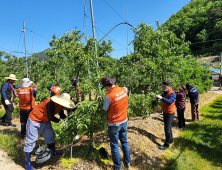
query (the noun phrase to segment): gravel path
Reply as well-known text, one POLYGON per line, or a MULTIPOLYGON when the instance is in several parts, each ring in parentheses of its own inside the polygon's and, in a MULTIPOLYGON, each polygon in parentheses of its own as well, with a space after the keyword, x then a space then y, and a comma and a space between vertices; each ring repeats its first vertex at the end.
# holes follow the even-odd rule
POLYGON ((19 165, 15 164, 15 162, 8 157, 6 152, 0 150, 0 167, 1 167, 0 169, 3 170, 24 170, 24 168, 19 165))
POLYGON ((222 94, 222 91, 218 89, 220 88, 218 87, 213 87, 208 91, 210 92, 220 94, 222 94))

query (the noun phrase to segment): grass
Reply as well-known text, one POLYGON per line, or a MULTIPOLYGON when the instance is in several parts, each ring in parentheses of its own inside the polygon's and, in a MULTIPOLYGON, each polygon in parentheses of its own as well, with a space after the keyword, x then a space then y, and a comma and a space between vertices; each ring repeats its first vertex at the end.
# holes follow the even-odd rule
MULTIPOLYGON (((12 114, 12 118, 17 117, 19 117, 20 113, 19 107, 15 107, 13 113, 12 114)), ((0 110, 0 117, 1 117, 5 114, 5 110, 3 109, 4 110, 0 110)))
POLYGON ((5 110, 0 110, 0 117, 1 117, 5 114, 5 110))
POLYGON ((165 158, 167 159, 168 163, 163 169, 175 169, 192 170, 190 169, 199 170, 206 170, 204 169, 211 170, 220 170, 222 166, 221 156, 222 154, 222 104, 221 106, 222 100, 222 96, 220 95, 211 103, 204 106, 200 109, 202 121, 193 123, 188 126, 185 131, 182 131, 180 137, 174 140, 174 145, 168 150, 164 154, 165 158))
POLYGON ((16 160, 14 161, 19 162, 23 160, 24 160, 23 151, 23 145, 24 145, 20 139, 20 132, 15 128, 9 130, 7 129, 0 132, 0 138, 1 148, 2 148, 7 151, 7 152, 11 159, 16 160))

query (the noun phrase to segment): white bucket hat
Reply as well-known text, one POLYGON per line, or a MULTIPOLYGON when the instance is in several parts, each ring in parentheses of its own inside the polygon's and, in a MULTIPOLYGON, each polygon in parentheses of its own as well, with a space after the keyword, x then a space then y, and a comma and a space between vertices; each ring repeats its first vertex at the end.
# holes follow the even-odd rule
POLYGON ((52 97, 51 98, 52 101, 63 106, 67 108, 74 108, 75 106, 74 102, 71 100, 70 99, 70 95, 68 93, 64 93, 62 94, 59 96, 60 95, 56 95, 52 97))
POLYGON ((9 77, 4 77, 4 79, 17 80, 19 80, 15 78, 17 77, 13 74, 10 74, 9 77))
POLYGON ((25 88, 23 87, 29 87, 33 82, 32 80, 31 82, 29 78, 23 78, 22 80, 21 87, 25 88))

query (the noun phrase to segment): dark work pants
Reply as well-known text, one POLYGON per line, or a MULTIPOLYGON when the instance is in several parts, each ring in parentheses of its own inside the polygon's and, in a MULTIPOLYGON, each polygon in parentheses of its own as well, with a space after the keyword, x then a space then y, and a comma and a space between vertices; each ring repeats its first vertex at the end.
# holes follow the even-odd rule
POLYGON ((165 136, 166 140, 165 141, 164 146, 169 147, 170 143, 174 142, 173 141, 173 137, 171 127, 171 125, 173 121, 175 113, 173 114, 171 114, 163 113, 164 119, 164 124, 165 136))
POLYGON ((14 107, 10 99, 9 102, 12 104, 8 105, 7 104, 6 106, 5 101, 4 99, 0 99, 2 100, 2 103, 6 112, 2 118, 1 117, 2 122, 9 123, 10 124, 12 119, 11 117, 13 110, 14 112, 14 107))
POLYGON ((192 121, 199 121, 199 112, 198 105, 200 104, 197 103, 193 104, 192 102, 191 104, 191 109, 192 121))
POLYGON ((21 130, 21 135, 23 138, 26 134, 26 126, 29 114, 32 110, 33 109, 29 110, 20 110, 20 116, 21 130))
POLYGON ((178 125, 180 129, 181 128, 185 127, 185 122, 184 113, 185 109, 181 109, 177 108, 178 121, 178 125))

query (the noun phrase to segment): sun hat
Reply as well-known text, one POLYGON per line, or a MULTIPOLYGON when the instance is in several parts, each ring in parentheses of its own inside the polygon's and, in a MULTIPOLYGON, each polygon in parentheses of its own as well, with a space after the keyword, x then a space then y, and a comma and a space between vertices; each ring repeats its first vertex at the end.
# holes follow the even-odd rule
POLYGON ((35 162, 39 164, 39 163, 43 163, 50 159, 53 154, 52 155, 53 151, 47 148, 47 146, 43 146, 39 148, 38 148, 35 153, 36 154, 36 158, 35 162))
POLYGON ((103 85, 102 89, 107 85, 111 85, 109 84, 114 85, 116 81, 116 78, 111 78, 107 76, 106 76, 102 78, 102 85, 103 85))
POLYGON ((70 95, 68 93, 64 93, 62 94, 59 96, 60 95, 56 95, 52 97, 51 98, 52 101, 63 106, 67 108, 74 108, 75 106, 74 102, 71 100, 70 99, 70 95))
POLYGON ((29 87, 33 82, 32 80, 31 82, 29 78, 23 78, 22 80, 21 87, 29 87))
POLYGON ((52 86, 53 85, 48 85, 47 88, 49 91, 50 89, 52 86))
POLYGON ((163 86, 169 86, 170 84, 171 83, 167 81, 163 81, 161 85, 161 86, 165 87, 163 86))
POLYGON ((15 78, 17 77, 13 74, 10 74, 9 77, 4 77, 4 79, 17 80, 19 80, 15 78))

